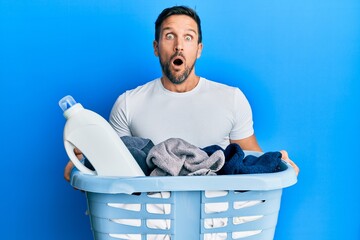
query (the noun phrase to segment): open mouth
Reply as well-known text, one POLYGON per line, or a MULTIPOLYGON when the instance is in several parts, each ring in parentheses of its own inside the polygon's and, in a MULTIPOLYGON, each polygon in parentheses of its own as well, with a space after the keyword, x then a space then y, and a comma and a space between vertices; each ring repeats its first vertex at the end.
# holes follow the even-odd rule
POLYGON ((174 60, 173 63, 175 66, 179 66, 183 64, 183 60, 178 58, 174 60))

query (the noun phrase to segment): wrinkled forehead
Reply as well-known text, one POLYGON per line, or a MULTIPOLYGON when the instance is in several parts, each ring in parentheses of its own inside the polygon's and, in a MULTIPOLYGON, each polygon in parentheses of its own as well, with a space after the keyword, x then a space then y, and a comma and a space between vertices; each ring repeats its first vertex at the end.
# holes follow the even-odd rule
POLYGON ((170 30, 177 31, 175 30, 188 31, 193 32, 194 34, 198 35, 198 27, 196 21, 190 17, 186 15, 172 15, 165 19, 161 25, 161 27, 160 31, 162 32, 170 30))

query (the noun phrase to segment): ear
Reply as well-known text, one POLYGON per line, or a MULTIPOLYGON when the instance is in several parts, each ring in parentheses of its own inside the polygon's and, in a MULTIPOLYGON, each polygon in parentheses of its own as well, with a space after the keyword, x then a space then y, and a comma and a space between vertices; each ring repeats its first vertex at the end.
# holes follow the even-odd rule
POLYGON ((159 54, 158 47, 158 43, 155 39, 153 42, 154 53, 156 57, 157 56, 158 58, 159 54))
POLYGON ((201 43, 198 44, 197 59, 200 58, 202 52, 203 46, 203 44, 201 43))

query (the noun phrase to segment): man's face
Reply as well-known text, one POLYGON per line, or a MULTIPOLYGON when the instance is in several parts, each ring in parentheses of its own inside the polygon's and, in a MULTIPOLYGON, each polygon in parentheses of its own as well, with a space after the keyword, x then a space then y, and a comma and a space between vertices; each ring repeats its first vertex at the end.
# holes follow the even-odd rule
POLYGON ((154 41, 154 47, 155 55, 159 57, 161 67, 165 76, 174 84, 179 84, 185 81, 193 72, 196 59, 200 57, 202 49, 202 43, 198 43, 198 30, 197 23, 192 18, 185 15, 172 15, 164 20, 161 26, 159 42, 154 41))

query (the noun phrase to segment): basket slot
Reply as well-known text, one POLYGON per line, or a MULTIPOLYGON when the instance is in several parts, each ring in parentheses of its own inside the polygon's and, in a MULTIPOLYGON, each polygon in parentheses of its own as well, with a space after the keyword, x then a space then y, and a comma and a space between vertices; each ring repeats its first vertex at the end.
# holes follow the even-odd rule
POLYGON ((154 214, 167 215, 171 213, 171 204, 167 204, 161 203, 163 204, 146 204, 146 211, 149 213, 154 214))
MULTIPOLYGON (((99 240, 119 240, 128 239, 130 238, 120 237, 115 237, 117 235, 121 235, 119 234, 112 234, 97 232, 95 232, 93 233, 94 239, 99 240), (113 235, 114 237, 112 237, 113 235)), ((141 236, 141 235, 139 234, 132 234, 128 237, 130 237, 134 240, 142 239, 141 236)))
POLYGON ((202 238, 206 240, 219 239, 236 239, 247 240, 251 239, 262 240, 265 238, 259 238, 259 234, 263 233, 262 232, 261 230, 256 230, 258 231, 246 231, 229 233, 225 232, 217 233, 208 233, 204 234, 204 238, 202 238))
POLYGON ((228 211, 230 206, 229 207, 229 202, 216 202, 214 203, 206 203, 202 204, 202 209, 203 209, 205 214, 209 214, 216 213, 226 212, 228 211))
POLYGON ((212 218, 207 218, 203 219, 204 223, 204 228, 206 229, 219 228, 227 226, 232 222, 232 224, 236 226, 236 225, 243 224, 255 221, 257 221, 265 216, 261 215, 258 215, 256 216, 242 216, 232 217, 212 218))
POLYGON ((265 216, 261 215, 255 215, 253 216, 246 216, 236 217, 232 217, 232 223, 235 225, 242 224, 250 222, 257 221, 265 216))
POLYGON ((280 191, 281 194, 282 189, 277 190, 261 191, 247 191, 243 192, 237 191, 227 191, 228 193, 227 195, 218 197, 208 197, 207 195, 212 194, 210 193, 214 191, 204 191, 202 195, 202 203, 220 202, 235 201, 243 201, 260 200, 264 200, 274 198, 278 198, 279 196, 279 191, 280 191))
POLYGON ((112 238, 110 239, 123 240, 141 240, 143 239, 141 234, 109 234, 112 238))
MULTIPOLYGON (((134 211, 118 208, 111 207, 106 204, 102 203, 93 202, 89 202, 89 209, 90 214, 96 217, 106 218, 111 219, 117 218, 132 219, 137 219, 141 216, 142 219, 150 218, 157 219, 172 219, 174 218, 174 214, 170 211, 170 213, 166 213, 162 214, 158 213, 153 213, 149 212, 145 209, 144 205, 141 206, 141 210, 139 211, 134 211)), ((170 210, 172 207, 171 205, 170 210)))
POLYGON ((233 232, 232 235, 232 239, 241 239, 243 240, 245 237, 245 239, 249 239, 249 237, 254 237, 252 236, 258 237, 258 233, 259 235, 262 231, 258 230, 260 231, 251 231, 237 232, 233 232))
POLYGON ((210 233, 227 232, 232 233, 230 232, 247 231, 253 231, 269 229, 275 228, 277 221, 278 214, 277 212, 272 214, 263 216, 257 220, 240 224, 234 224, 233 222, 233 218, 229 218, 226 226, 213 228, 205 228, 203 224, 202 225, 201 233, 210 233))
POLYGON ((171 227, 171 220, 169 219, 146 219, 146 226, 150 229, 156 229, 169 230, 171 227))
POLYGON ((141 211, 134 211, 118 208, 111 207, 104 203, 93 202, 89 202, 90 208, 89 206, 89 211, 92 216, 97 217, 112 219, 113 218, 122 218, 125 216, 129 219, 137 219, 139 218, 139 214, 143 212, 141 211))
POLYGON ((110 207, 117 209, 123 209, 129 211, 134 211, 139 212, 141 209, 141 204, 137 203, 136 204, 124 203, 108 203, 107 205, 110 207))
POLYGON ((233 208, 236 209, 241 209, 251 207, 253 207, 260 204, 262 204, 267 200, 253 200, 251 201, 234 201, 233 204, 233 208))
POLYGON ((215 190, 213 191, 204 191, 204 197, 207 198, 217 198, 227 196, 229 193, 229 191, 225 190, 221 190, 215 191, 215 190))
MULTIPOLYGON (((127 209, 117 208, 111 207, 104 203, 91 202, 89 205, 89 210, 90 214, 96 217, 109 218, 109 219, 116 218, 138 219, 139 219, 140 215, 143 219, 149 218, 158 219, 165 219, 174 218, 174 216, 172 212, 166 213, 152 213, 147 211, 145 207, 146 203, 141 205, 141 210, 139 211, 125 210, 127 209)), ((174 206, 170 206, 168 209, 165 205, 165 210, 171 209, 174 206)), ((162 204, 155 204, 158 205, 164 205, 162 204)))
POLYGON ((205 229, 216 229, 225 227, 229 225, 228 220, 229 222, 229 218, 206 218, 208 219, 203 219, 203 224, 205 229))
POLYGON ((199 239, 209 240, 218 239, 222 239, 220 240, 227 239, 231 239, 233 238, 229 238, 229 234, 226 232, 220 232, 216 233, 209 233, 201 234, 199 239))
MULTIPOLYGON (((215 239, 219 236, 220 237, 224 235, 228 237, 226 239, 231 239, 250 240, 268 240, 273 239, 274 233, 274 229, 268 229, 264 230, 260 231, 262 232, 256 231, 251 231, 233 232, 235 233, 230 232, 210 233, 202 233, 200 239, 215 239), (255 235, 244 237, 239 237, 239 235, 242 236, 246 234, 250 234, 251 233, 255 235)), ((220 239, 224 239, 226 238, 221 237, 223 238, 217 238, 220 239)))
POLYGON ((205 200, 203 195, 201 207, 202 209, 202 218, 212 217, 233 216, 238 216, 242 214, 245 216, 250 215, 263 215, 274 212, 279 210, 282 190, 279 190, 267 191, 267 194, 262 193, 260 194, 256 191, 250 191, 243 195, 243 192, 241 195, 237 194, 229 194, 226 198, 222 197, 216 198, 205 198, 205 200), (213 211, 206 213, 205 211, 206 205, 209 212, 209 205, 216 203, 220 205, 227 202, 229 206, 229 211, 225 211, 217 212, 216 209, 210 209, 213 211), (246 208, 246 204, 244 204, 245 208, 240 206, 244 202, 249 204, 246 208))
POLYGON ((124 224, 117 223, 109 219, 93 217, 91 217, 92 229, 96 232, 112 234, 137 234, 141 233, 146 234, 173 234, 173 232, 172 228, 168 229, 155 229, 147 227, 146 222, 146 220, 142 219, 141 222, 141 226, 132 226, 124 224))
POLYGON ((227 217, 248 216, 264 215, 271 214, 275 212, 278 212, 280 207, 280 201, 282 200, 276 199, 270 199, 253 206, 244 208, 237 209, 233 209, 233 206, 230 206, 228 211, 218 212, 206 213, 204 203, 202 206, 202 212, 201 217, 204 218, 212 218, 227 217))

